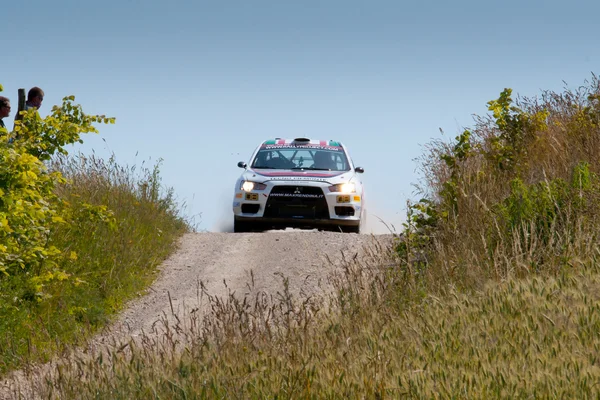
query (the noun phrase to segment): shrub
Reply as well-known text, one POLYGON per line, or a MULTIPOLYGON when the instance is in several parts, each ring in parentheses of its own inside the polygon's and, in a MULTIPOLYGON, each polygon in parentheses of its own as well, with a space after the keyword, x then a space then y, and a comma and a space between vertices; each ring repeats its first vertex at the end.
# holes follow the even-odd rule
POLYGON ((164 191, 161 187, 158 164, 151 169, 143 168, 139 171, 118 166, 112 157, 108 162, 85 156, 67 157, 66 145, 82 141, 81 134, 97 132, 94 123, 113 123, 115 119, 102 116, 88 116, 70 95, 63 99, 63 104, 52 108, 51 115, 43 119, 33 110, 24 113, 22 120, 15 122, 14 132, 1 131, 0 157, 0 372, 7 371, 28 361, 45 360, 70 344, 77 343, 105 324, 123 303, 145 287, 153 278, 156 266, 174 249, 175 239, 191 228, 179 213, 171 190, 164 191))
POLYGON ((409 207, 405 230, 397 247, 402 258, 414 264, 413 269, 429 271, 429 284, 442 287, 450 282, 466 288, 476 282, 483 283, 489 278, 503 278, 516 271, 540 270, 572 256, 574 243, 592 235, 600 225, 600 211, 598 199, 600 165, 597 161, 600 155, 600 84, 594 75, 590 83, 574 92, 567 89, 562 93, 544 91, 539 98, 512 98, 512 89, 502 91, 498 99, 488 102, 489 115, 476 117, 475 127, 464 131, 451 142, 435 141, 427 145, 427 152, 421 159, 421 169, 425 182, 420 191, 425 199, 409 207))

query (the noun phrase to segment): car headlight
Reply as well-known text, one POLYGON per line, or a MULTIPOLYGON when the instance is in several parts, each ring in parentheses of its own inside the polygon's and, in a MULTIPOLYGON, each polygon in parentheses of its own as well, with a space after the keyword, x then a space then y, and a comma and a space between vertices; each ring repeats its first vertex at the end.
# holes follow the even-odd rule
POLYGON ((354 183, 343 183, 330 186, 329 189, 330 192, 348 193, 352 193, 356 192, 356 187, 354 183))
POLYGON ((249 181, 243 181, 241 185, 240 190, 242 190, 246 192, 249 192, 253 190, 262 190, 266 189, 266 185, 261 183, 249 181))

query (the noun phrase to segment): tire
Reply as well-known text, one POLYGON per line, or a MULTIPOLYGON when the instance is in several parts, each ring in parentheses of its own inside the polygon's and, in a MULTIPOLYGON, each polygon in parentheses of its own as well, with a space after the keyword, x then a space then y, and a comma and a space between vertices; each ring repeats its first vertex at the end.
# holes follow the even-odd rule
POLYGON ((263 230, 263 225, 259 223, 255 222, 240 221, 236 219, 234 221, 234 233, 255 232, 262 232, 263 230))
POLYGON ((238 221, 236 218, 234 221, 234 233, 238 233, 249 232, 250 230, 250 225, 248 222, 238 221))

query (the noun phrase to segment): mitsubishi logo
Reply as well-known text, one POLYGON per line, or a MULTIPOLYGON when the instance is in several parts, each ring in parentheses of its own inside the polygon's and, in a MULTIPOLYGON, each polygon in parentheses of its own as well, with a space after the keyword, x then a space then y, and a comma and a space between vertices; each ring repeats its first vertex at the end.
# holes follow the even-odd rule
POLYGON ((295 194, 300 194, 301 192, 300 188, 298 187, 296 187, 294 193, 295 194))

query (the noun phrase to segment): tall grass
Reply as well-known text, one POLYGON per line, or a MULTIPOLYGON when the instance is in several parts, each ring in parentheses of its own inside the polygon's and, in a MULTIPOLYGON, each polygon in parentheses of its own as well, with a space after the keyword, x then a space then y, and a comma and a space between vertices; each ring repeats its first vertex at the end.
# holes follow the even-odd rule
POLYGON ((94 156, 56 157, 50 164, 51 170, 60 171, 69 182, 56 188, 61 199, 71 204, 74 223, 62 225, 50 234, 50 239, 57 247, 73 254, 71 260, 60 267, 71 276, 65 280, 56 280, 44 283, 44 299, 26 293, 31 289, 26 278, 18 275, 0 279, 0 373, 31 362, 47 360, 55 354, 74 344, 80 343, 107 323, 125 302, 147 286, 154 277, 157 265, 176 248, 176 238, 191 228, 179 212, 172 191, 161 186, 158 164, 149 168, 144 165, 129 167, 119 166, 114 158, 105 161, 94 156))
POLYGON ((116 399, 309 398, 317 399, 378 398, 590 398, 598 395, 600 330, 600 277, 597 256, 588 263, 574 265, 575 273, 564 273, 553 278, 531 277, 487 286, 477 293, 466 294, 452 288, 442 297, 429 294, 421 301, 410 304, 398 302, 397 283, 405 279, 398 269, 387 264, 394 256, 390 246, 373 246, 369 260, 347 257, 342 272, 331 280, 337 290, 331 298, 293 299, 283 282, 278 296, 259 295, 240 299, 232 294, 222 300, 202 294, 211 311, 203 318, 193 312, 187 319, 166 317, 161 320, 162 336, 148 335, 91 358, 62 364, 37 383, 34 390, 43 398, 116 399))
POLYGON ((491 115, 476 118, 475 127, 462 133, 453 142, 433 141, 422 158, 423 194, 429 202, 412 207, 414 213, 405 239, 404 264, 410 267, 416 259, 425 260, 425 273, 431 276, 425 281, 443 288, 452 282, 467 289, 481 286, 490 279, 501 280, 516 276, 526 276, 532 272, 557 273, 573 259, 590 257, 596 248, 581 245, 587 242, 595 243, 600 226, 600 163, 600 88, 598 78, 594 75, 589 83, 574 91, 567 89, 562 93, 544 91, 539 98, 517 98, 514 102, 506 89, 498 99, 488 103, 491 115))

